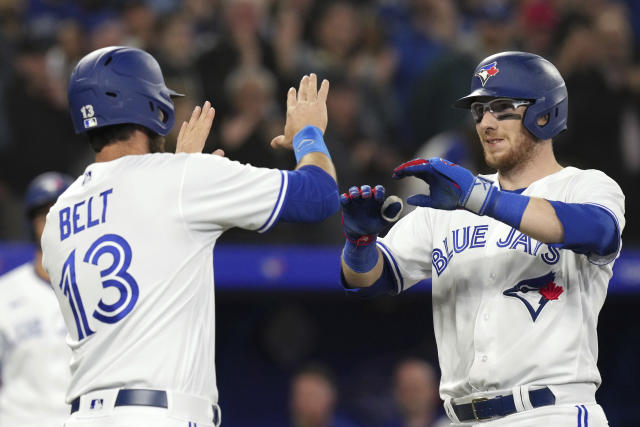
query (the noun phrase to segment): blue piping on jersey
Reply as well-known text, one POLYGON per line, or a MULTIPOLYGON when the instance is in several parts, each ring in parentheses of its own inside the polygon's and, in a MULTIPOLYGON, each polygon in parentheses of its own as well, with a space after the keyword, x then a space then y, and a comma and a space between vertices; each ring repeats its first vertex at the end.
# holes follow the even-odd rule
POLYGON ((282 207, 286 190, 288 186, 288 175, 284 171, 280 171, 281 175, 281 184, 276 202, 272 211, 266 222, 258 229, 258 233, 263 233, 269 230, 274 226, 277 221, 282 211, 282 207))
POLYGON ((397 293, 401 293, 404 289, 404 281, 397 263, 390 250, 381 242, 377 240, 377 244, 381 249, 381 251, 387 260, 388 259, 392 264, 396 283, 397 293))

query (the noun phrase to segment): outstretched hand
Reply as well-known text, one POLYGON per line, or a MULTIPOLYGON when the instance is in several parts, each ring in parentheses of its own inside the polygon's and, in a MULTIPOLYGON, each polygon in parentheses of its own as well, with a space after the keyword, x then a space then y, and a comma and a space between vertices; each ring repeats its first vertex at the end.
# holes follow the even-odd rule
POLYGON ((438 157, 433 157, 428 160, 422 159, 416 159, 402 164, 393 170, 393 178, 400 179, 409 176, 414 176, 423 180, 429 185, 430 192, 428 196, 424 194, 413 195, 407 199, 407 203, 418 206, 447 210, 453 210, 459 208, 464 208, 480 215, 484 214, 487 205, 496 189, 491 181, 479 176, 475 176, 469 171, 461 166, 438 157))
POLYGON ((301 79, 298 91, 293 87, 289 89, 287 96, 287 110, 284 134, 276 137, 271 141, 272 148, 283 148, 292 149, 293 137, 304 127, 310 125, 317 127, 324 133, 327 125, 327 109, 326 104, 329 88, 329 84, 328 80, 323 80, 319 90, 317 88, 317 76, 313 73, 308 76, 306 75, 301 79))
MULTIPOLYGON (((184 152, 185 153, 200 153, 203 149, 210 131, 215 114, 215 110, 207 100, 202 107, 196 106, 190 118, 189 122, 184 121, 181 126, 177 140, 176 149, 176 153, 184 152)), ((220 155, 217 151, 214 154, 220 155)))

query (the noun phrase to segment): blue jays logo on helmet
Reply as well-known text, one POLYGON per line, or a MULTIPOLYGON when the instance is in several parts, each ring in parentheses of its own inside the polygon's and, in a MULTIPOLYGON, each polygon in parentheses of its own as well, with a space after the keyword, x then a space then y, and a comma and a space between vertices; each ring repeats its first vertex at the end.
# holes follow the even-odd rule
POLYGON ((534 322, 535 322, 540 313, 549 301, 556 300, 563 292, 563 288, 555 284, 555 273, 550 271, 547 275, 521 281, 513 287, 504 291, 503 294, 506 296, 514 297, 522 301, 529 312, 534 322))
POLYGON ((491 63, 481 67, 474 75, 480 78, 482 86, 484 87, 486 83, 490 78, 499 73, 499 69, 497 67, 497 62, 495 61, 491 63))

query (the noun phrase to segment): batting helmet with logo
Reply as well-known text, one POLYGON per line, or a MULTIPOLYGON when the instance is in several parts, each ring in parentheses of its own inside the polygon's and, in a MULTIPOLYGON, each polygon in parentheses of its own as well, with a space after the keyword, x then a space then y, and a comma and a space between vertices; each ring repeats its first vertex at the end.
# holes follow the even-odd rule
POLYGON ((129 123, 141 125, 163 136, 169 133, 174 124, 174 107, 171 96, 183 96, 168 88, 165 84, 159 64, 152 55, 140 49, 129 47, 117 46, 103 48, 92 52, 81 59, 71 74, 68 91, 71 114, 75 132, 79 133, 109 125, 129 123))
POLYGON ((60 195, 72 184, 73 180, 70 176, 56 172, 46 172, 33 179, 26 190, 25 199, 25 205, 27 216, 32 217, 34 213, 38 208, 55 202, 60 195))
POLYGON ((528 107, 523 118, 523 124, 532 134, 541 139, 548 139, 554 137, 567 128, 568 104, 568 95, 564 80, 555 66, 545 59, 537 55, 524 52, 511 51, 496 54, 485 58, 476 68, 471 83, 471 93, 455 102, 454 107, 469 109, 471 104, 480 98, 507 98, 520 99, 532 101, 532 105, 528 107), (549 114, 549 121, 543 125, 538 124, 538 118, 549 114))

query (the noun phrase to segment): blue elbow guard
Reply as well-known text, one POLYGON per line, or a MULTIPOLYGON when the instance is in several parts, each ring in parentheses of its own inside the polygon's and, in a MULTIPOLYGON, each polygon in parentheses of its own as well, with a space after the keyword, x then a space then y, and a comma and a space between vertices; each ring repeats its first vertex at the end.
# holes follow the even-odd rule
POLYGON ((288 186, 279 221, 286 222, 316 222, 321 221, 336 213, 339 208, 339 197, 337 183, 328 173, 316 166, 306 165, 297 170, 286 172, 288 176, 288 186))

